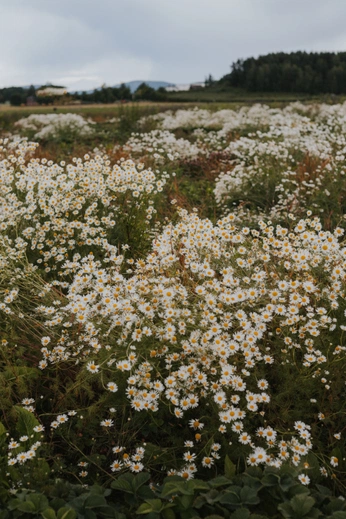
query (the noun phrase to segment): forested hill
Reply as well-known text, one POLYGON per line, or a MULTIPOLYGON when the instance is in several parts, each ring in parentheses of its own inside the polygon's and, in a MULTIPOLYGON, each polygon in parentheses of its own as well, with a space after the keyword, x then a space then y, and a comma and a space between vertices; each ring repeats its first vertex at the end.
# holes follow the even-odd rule
POLYGON ((240 59, 233 63, 231 73, 223 77, 219 82, 225 86, 239 87, 251 92, 297 92, 313 94, 326 93, 342 94, 346 92, 346 52, 331 53, 333 52, 309 53, 300 51, 289 53, 273 53, 256 58, 240 59))

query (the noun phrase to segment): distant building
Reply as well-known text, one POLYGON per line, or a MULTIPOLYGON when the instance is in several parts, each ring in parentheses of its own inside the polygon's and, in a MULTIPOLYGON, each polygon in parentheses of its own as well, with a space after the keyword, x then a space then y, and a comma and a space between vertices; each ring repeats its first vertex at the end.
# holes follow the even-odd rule
POLYGON ((67 94, 67 89, 64 87, 48 87, 50 86, 39 89, 40 90, 36 91, 36 95, 38 96, 47 97, 58 96, 62 96, 67 94))

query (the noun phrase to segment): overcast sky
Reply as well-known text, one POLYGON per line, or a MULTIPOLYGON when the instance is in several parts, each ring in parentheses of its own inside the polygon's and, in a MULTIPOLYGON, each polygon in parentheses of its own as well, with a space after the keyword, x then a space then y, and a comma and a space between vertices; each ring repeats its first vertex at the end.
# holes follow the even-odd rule
POLYGON ((132 80, 161 80, 176 83, 203 81, 210 72, 216 79, 229 72, 231 63, 238 59, 272 52, 301 50, 312 51, 346 51, 346 0, 340 0, 0 0, 0 86, 55 83, 67 86, 70 90, 91 89, 104 84, 111 85, 132 80))

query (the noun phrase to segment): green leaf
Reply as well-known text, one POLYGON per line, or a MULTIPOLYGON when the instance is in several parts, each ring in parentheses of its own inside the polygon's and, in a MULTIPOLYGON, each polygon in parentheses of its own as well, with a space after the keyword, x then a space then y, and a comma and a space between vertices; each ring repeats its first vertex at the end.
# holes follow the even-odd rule
POLYGON ((209 486, 208 483, 202 480, 198 479, 196 479, 186 482, 187 487, 192 489, 195 490, 209 490, 209 486))
POLYGON ((132 485, 136 493, 136 490, 137 492, 139 488, 146 483, 147 483, 150 478, 150 474, 145 472, 143 472, 138 474, 137 474, 134 479, 132 485))
POLYGON ((41 517, 42 515, 43 519, 57 519, 56 513, 55 512, 53 508, 48 508, 41 512, 41 517))
POLYGON ((0 438, 3 435, 5 435, 7 431, 5 427, 2 423, 1 421, 0 423, 0 438))
POLYGON ((97 519, 97 515, 96 514, 93 510, 89 509, 85 509, 83 513, 83 519, 97 519))
POLYGON ((36 513, 37 511, 37 510, 34 503, 31 501, 23 501, 25 502, 20 502, 16 508, 16 510, 29 513, 36 513))
POLYGON ((295 483, 295 482, 292 477, 288 474, 284 474, 280 477, 279 484, 281 489, 285 492, 287 492, 295 483))
POLYGON ((161 500, 159 499, 152 499, 145 501, 151 506, 151 510, 149 511, 160 513, 163 507, 163 504, 161 500))
POLYGON ((248 519, 250 516, 250 511, 246 508, 240 508, 230 515, 230 519, 248 519))
MULTIPOLYGON (((171 508, 165 508, 161 513, 163 519, 176 519, 176 516, 174 512, 171 508)), ((173 504, 172 506, 174 506, 173 504)))
POLYGON ((179 498, 180 505, 181 504, 185 511, 191 508, 194 498, 194 496, 192 495, 184 495, 179 498))
POLYGON ((262 477, 261 481, 262 485, 267 487, 279 485, 280 476, 277 474, 271 473, 267 473, 262 477))
POLYGON ((240 496, 241 488, 236 486, 231 486, 233 487, 229 487, 221 497, 218 501, 222 504, 236 505, 239 505, 241 502, 240 496))
POLYGON ((104 497, 100 495, 94 494, 90 494, 92 495, 89 495, 84 504, 85 508, 89 508, 89 509, 102 507, 107 506, 107 503, 104 497))
POLYGON ((33 432, 34 427, 40 425, 38 421, 35 417, 33 413, 19 406, 15 406, 12 408, 16 411, 18 418, 16 426, 16 429, 19 435, 25 435, 30 436, 33 432))
POLYGON ((137 494, 138 498, 142 500, 150 499, 155 498, 156 495, 151 489, 148 485, 143 485, 138 489, 137 494))
POLYGON ((131 483, 123 478, 118 478, 118 479, 112 482, 111 484, 111 488, 124 492, 133 493, 133 489, 131 483))
POLYGON ((147 503, 142 503, 138 509, 137 508, 136 514, 140 515, 143 514, 147 514, 151 512, 152 511, 152 507, 151 504, 147 503))
POLYGON ((37 512, 40 512, 44 510, 49 507, 49 503, 47 498, 44 495, 40 494, 32 494, 28 496, 27 500, 32 502, 34 505, 37 512))
POLYGON ((319 493, 325 496, 331 496, 332 494, 331 490, 328 488, 322 485, 316 484, 316 487, 319 493))
POLYGON ((57 519, 76 519, 77 515, 76 511, 74 509, 67 507, 63 507, 59 509, 57 513, 57 519))
POLYGON ((230 483, 229 478, 228 478, 224 476, 221 476, 214 478, 208 482, 210 487, 214 488, 218 488, 218 487, 230 485, 230 483))
POLYGON ((320 516, 320 512, 316 509, 312 509, 315 503, 314 499, 306 494, 298 494, 291 499, 289 503, 288 502, 279 504, 278 510, 281 511, 285 518, 290 519, 299 519, 305 517, 311 519, 317 518, 320 516))
POLYGON ((161 497, 166 497, 177 494, 189 495, 193 495, 194 493, 194 486, 192 485, 188 485, 188 483, 194 483, 191 481, 187 482, 183 481, 171 481, 173 482, 166 483, 163 488, 162 490, 161 497))
POLYGON ((235 464, 231 461, 228 455, 226 455, 224 465, 224 470, 226 478, 230 479, 234 478, 234 477, 236 473, 236 468, 235 464))
POLYGON ((261 501, 260 500, 257 494, 257 490, 253 488, 249 487, 244 487, 243 489, 242 487, 240 494, 241 502, 244 504, 253 505, 257 504, 261 501))
POLYGON ((309 473, 310 477, 315 478, 319 478, 320 474, 320 463, 318 459, 314 453, 310 452, 309 452, 306 458, 304 458, 304 462, 310 463, 309 464, 309 473))
POLYGON ((286 519, 294 519, 295 517, 295 513, 292 508, 290 504, 287 502, 278 505, 278 509, 286 519))
POLYGON ((327 513, 331 513, 345 510, 346 504, 346 502, 345 501, 341 499, 335 498, 329 503, 325 506, 325 510, 327 513))
POLYGON ((310 510, 311 510, 315 503, 315 501, 312 497, 305 494, 295 495, 290 501, 290 504, 293 510, 297 515, 297 517, 303 517, 308 514, 310 510))
POLYGON ((212 489, 208 492, 203 494, 197 497, 194 503, 194 507, 197 508, 201 508, 205 503, 206 502, 211 505, 215 504, 214 503, 219 501, 221 495, 219 491, 216 489, 212 489))

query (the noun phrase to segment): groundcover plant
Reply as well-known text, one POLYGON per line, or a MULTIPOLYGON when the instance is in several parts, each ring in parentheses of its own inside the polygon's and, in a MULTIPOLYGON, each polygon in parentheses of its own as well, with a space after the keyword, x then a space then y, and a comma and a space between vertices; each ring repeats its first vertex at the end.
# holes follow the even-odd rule
POLYGON ((223 472, 226 460, 232 460, 241 471, 245 466, 295 467, 301 484, 323 480, 342 489, 345 484, 345 360, 346 264, 344 194, 346 106, 294 104, 281 109, 263 106, 215 111, 196 109, 169 111, 138 120, 129 141, 64 161, 42 158, 43 150, 24 136, 36 119, 21 122, 23 133, 0 141, 0 247, 1 375, 1 477, 13 490, 56 476, 87 483, 107 481, 122 473, 149 471, 154 482, 168 475, 209 478, 223 472), (183 206, 200 186, 216 201, 213 215, 183 206))

